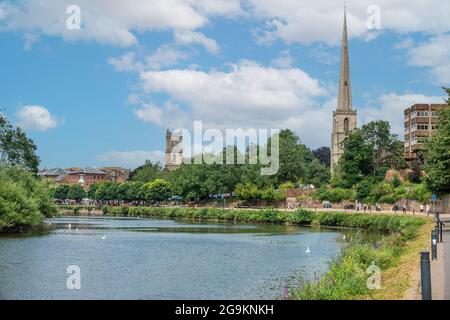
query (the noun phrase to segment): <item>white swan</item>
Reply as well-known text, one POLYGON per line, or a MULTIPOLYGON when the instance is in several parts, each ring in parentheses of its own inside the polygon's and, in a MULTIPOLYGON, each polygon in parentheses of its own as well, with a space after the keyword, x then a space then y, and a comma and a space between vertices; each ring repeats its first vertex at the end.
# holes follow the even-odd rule
POLYGON ((305 255, 309 255, 310 254, 310 250, 309 246, 308 246, 305 253, 307 254, 305 255))
POLYGON ((104 235, 100 238, 103 240, 107 239, 106 238, 106 235, 104 235))

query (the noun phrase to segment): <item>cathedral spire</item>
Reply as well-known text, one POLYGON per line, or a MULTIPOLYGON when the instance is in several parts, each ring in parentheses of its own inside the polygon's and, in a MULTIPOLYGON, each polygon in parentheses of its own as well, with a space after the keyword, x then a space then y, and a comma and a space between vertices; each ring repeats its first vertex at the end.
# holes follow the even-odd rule
POLYGON ((357 111, 353 109, 352 102, 350 76, 349 55, 348 44, 347 27, 346 10, 344 7, 344 21, 342 41, 341 64, 339 86, 338 103, 337 110, 333 112, 333 129, 331 147, 331 171, 333 175, 336 171, 336 168, 340 159, 344 152, 344 142, 349 133, 357 127, 357 111))
POLYGON ((339 87, 338 105, 337 110, 340 111, 352 111, 352 103, 351 86, 350 77, 349 54, 348 43, 347 28, 346 7, 344 7, 344 22, 342 39, 341 58, 341 65, 339 87))

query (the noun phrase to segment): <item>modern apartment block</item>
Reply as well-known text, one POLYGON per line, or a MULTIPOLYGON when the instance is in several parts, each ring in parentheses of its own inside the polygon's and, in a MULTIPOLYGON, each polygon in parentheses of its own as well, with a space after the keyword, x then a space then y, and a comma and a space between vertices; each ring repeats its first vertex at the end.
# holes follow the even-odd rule
POLYGON ((422 149, 427 138, 431 136, 436 128, 438 120, 438 112, 449 105, 443 104, 416 104, 404 110, 404 125, 405 129, 404 134, 404 156, 406 161, 410 163, 418 158, 417 152, 422 149))

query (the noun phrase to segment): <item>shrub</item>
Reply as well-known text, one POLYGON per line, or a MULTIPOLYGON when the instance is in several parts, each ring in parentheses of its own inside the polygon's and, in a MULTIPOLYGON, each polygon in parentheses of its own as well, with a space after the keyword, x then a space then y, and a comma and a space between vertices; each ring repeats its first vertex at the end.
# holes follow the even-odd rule
POLYGON ((34 225, 41 223, 44 217, 49 217, 55 215, 57 211, 56 207, 53 203, 53 192, 49 187, 48 183, 36 177, 32 174, 22 169, 11 167, 0 166, 0 232, 3 229, 12 229, 25 226, 34 225))
POLYGON ((350 189, 338 188, 330 189, 322 188, 315 192, 315 194, 313 195, 313 199, 314 198, 321 201, 328 201, 332 202, 337 203, 341 202, 345 200, 354 200, 356 195, 354 191, 350 189))
POLYGON ((303 209, 301 209, 294 212, 287 217, 287 222, 289 222, 295 224, 304 225, 308 225, 312 224, 312 223, 315 218, 315 213, 311 211, 303 209))

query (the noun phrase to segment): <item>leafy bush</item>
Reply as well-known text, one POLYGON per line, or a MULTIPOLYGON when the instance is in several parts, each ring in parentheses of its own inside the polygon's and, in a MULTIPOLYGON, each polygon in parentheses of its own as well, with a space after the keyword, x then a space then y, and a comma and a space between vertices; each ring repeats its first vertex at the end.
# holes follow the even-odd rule
POLYGON ((25 226, 40 224, 45 216, 48 217, 54 215, 57 211, 52 198, 52 192, 47 183, 36 177, 32 174, 22 169, 14 167, 8 167, 0 166, 0 232, 3 229, 12 229, 25 226))
POLYGON ((287 217, 287 221, 294 224, 305 225, 311 225, 315 218, 315 213, 311 211, 303 209, 300 209, 291 214, 287 217))
POLYGON ((321 188, 313 194, 313 197, 318 200, 323 201, 328 201, 336 203, 343 202, 341 201, 348 200, 352 201, 355 199, 356 195, 354 191, 350 189, 339 188, 335 188, 331 189, 321 188))

